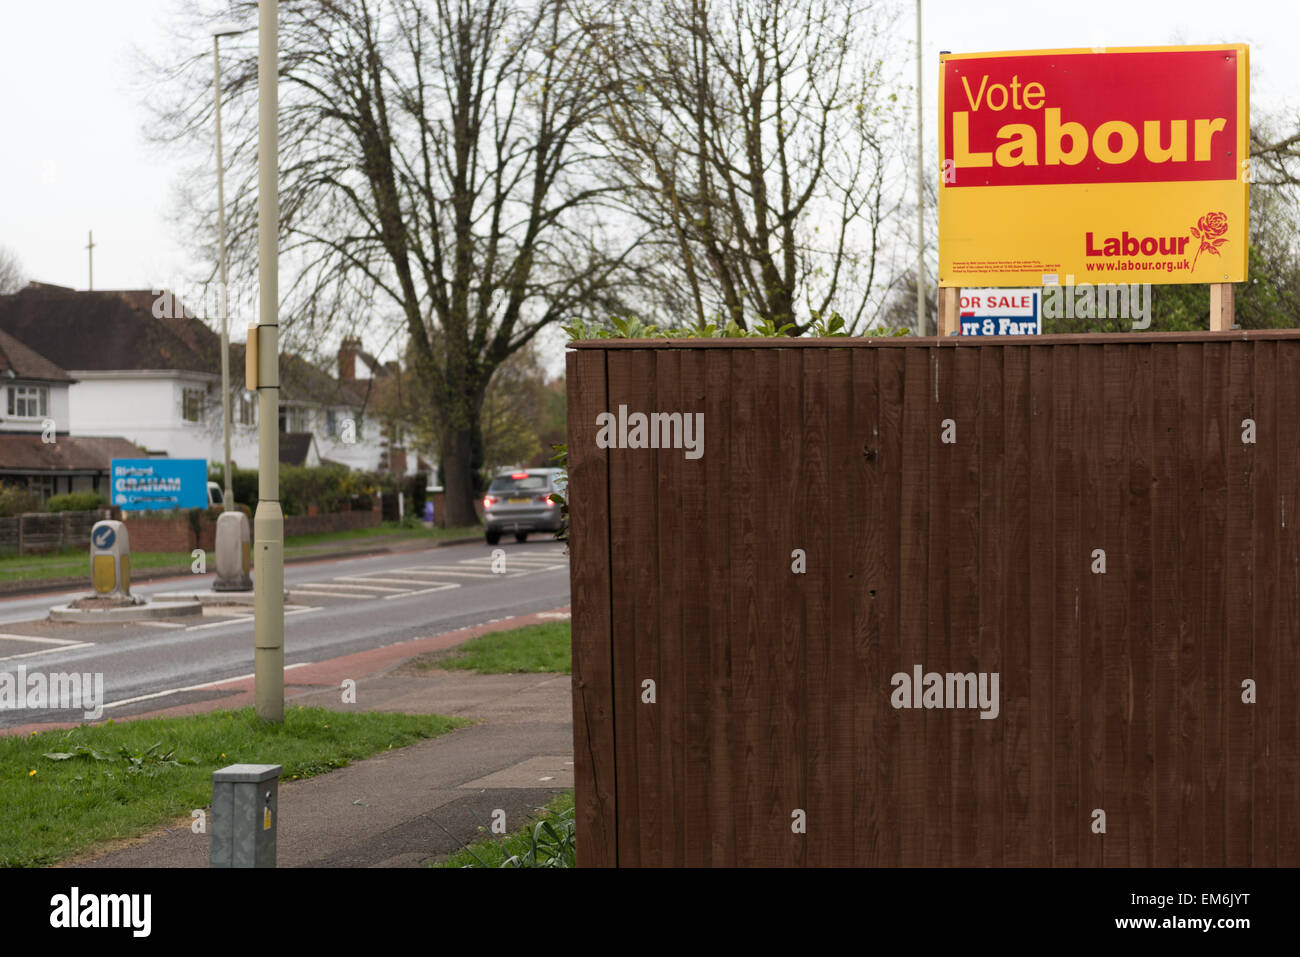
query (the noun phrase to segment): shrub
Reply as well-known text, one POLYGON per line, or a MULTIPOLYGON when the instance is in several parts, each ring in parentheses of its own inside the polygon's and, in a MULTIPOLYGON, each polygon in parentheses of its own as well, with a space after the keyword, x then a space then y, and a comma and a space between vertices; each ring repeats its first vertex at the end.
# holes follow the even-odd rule
POLYGON ((4 484, 0 486, 0 516, 8 517, 30 512, 39 512, 43 510, 40 495, 21 486, 4 484))
POLYGON ((109 502, 106 496, 97 492, 81 492, 77 493, 68 493, 51 496, 45 503, 46 510, 50 512, 77 511, 88 511, 107 506, 109 502))

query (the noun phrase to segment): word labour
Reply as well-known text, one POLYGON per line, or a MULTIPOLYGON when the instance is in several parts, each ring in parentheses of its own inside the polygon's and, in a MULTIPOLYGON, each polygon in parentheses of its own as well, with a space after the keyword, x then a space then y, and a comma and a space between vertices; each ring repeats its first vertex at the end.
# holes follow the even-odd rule
POLYGON ((1213 136, 1226 133, 1227 116, 1195 117, 1188 119, 1145 119, 1136 123, 1112 118, 1090 128, 1063 115, 1060 107, 1047 106, 1052 94, 1043 82, 1022 82, 1017 74, 1008 84, 992 83, 986 74, 974 85, 966 75, 961 77, 963 97, 967 110, 953 110, 951 118, 955 166, 959 168, 1078 165, 1089 162, 1117 165, 1127 163, 1139 153, 1153 164, 1203 162, 1211 160, 1213 136), (1042 142, 1037 123, 1012 122, 1001 125, 994 135, 997 144, 971 142, 971 114, 983 111, 998 113, 1009 108, 1021 119, 1027 118, 1025 111, 1041 111, 1042 142))
POLYGON ((686 459, 699 459, 703 453, 704 414, 674 412, 628 413, 626 405, 619 405, 617 415, 611 412, 601 412, 596 417, 597 433, 596 446, 603 449, 684 449, 686 459))
POLYGON ((922 665, 916 663, 911 674, 903 672, 894 674, 891 679, 891 704, 894 709, 915 708, 937 709, 980 708, 980 719, 996 719, 1000 711, 999 698, 999 673, 923 673, 922 665))

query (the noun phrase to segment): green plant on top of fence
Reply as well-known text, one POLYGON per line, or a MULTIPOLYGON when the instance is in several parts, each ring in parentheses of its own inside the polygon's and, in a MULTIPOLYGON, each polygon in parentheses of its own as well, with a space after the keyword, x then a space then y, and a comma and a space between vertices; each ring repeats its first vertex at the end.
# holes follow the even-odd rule
MULTIPOLYGON (((660 326, 636 316, 624 317, 612 317, 606 322, 590 321, 576 318, 561 327, 570 340, 595 339, 744 338, 766 338, 793 337, 801 334, 795 324, 787 323, 777 326, 772 320, 762 320, 751 329, 742 328, 733 319, 721 324, 715 321, 698 321, 694 324, 666 327, 660 326)), ((805 331, 811 337, 849 337, 846 322, 840 314, 832 312, 826 315, 815 313, 805 331)), ((865 337, 893 337, 911 335, 908 328, 892 329, 877 327, 867 329, 861 335, 865 337)))

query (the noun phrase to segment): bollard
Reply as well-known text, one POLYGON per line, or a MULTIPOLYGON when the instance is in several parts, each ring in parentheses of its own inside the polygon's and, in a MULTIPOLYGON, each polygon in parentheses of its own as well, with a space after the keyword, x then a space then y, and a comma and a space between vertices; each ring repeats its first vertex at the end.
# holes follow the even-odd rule
POLYGON ((241 511, 227 511, 218 517, 215 535, 216 576, 213 582, 213 591, 247 591, 252 589, 253 583, 249 574, 250 564, 250 535, 248 519, 241 511))
POLYGON ((97 596, 116 598, 130 598, 130 559, 129 538, 125 523, 112 520, 101 520, 92 527, 90 551, 93 590, 97 596))
POLYGON ((278 765, 235 764, 214 772, 210 856, 210 866, 214 868, 276 867, 276 836, 278 825, 278 781, 282 768, 278 765))

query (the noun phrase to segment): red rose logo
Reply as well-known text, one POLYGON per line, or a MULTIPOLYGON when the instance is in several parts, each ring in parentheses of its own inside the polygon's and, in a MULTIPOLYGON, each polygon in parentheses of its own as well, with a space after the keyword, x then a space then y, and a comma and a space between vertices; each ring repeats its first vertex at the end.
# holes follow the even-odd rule
POLYGON ((1202 251, 1211 253, 1216 256, 1220 255, 1219 248, 1227 239, 1222 238, 1228 229, 1228 220, 1225 214, 1221 212, 1209 212, 1200 218, 1197 225, 1190 229, 1192 236, 1198 238, 1201 242, 1193 261, 1192 268, 1194 272, 1197 259, 1202 251))

